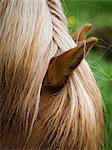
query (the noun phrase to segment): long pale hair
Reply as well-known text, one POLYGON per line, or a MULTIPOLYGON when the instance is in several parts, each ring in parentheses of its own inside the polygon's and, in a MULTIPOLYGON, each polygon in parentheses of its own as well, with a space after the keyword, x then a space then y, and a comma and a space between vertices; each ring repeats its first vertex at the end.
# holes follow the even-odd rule
MULTIPOLYGON (((76 45, 73 40, 69 35, 67 29, 66 18, 63 13, 61 5, 59 0, 2 0, 0 3, 0 92, 1 106, 0 110, 1 128, 1 137, 5 137, 15 128, 20 129, 24 131, 28 131, 29 135, 31 134, 34 123, 37 118, 39 110, 39 105, 41 98, 40 96, 43 80, 47 71, 49 63, 52 58, 60 55, 70 49, 75 47, 76 45)), ((99 149, 102 138, 103 120, 102 103, 100 94, 93 76, 87 63, 84 58, 81 63, 74 71, 67 81, 67 82, 60 92, 53 96, 52 100, 49 100, 49 109, 43 114, 44 122, 43 127, 46 133, 46 138, 50 144, 51 148, 58 144, 58 148, 63 149, 67 146, 68 148, 85 149, 99 149)))

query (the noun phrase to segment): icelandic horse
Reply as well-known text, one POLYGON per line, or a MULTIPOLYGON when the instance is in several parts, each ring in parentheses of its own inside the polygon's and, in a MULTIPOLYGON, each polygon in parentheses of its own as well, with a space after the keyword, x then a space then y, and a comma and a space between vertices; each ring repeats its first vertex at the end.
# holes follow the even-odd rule
POLYGON ((92 28, 91 24, 87 24, 75 31, 71 38, 68 32, 66 18, 64 14, 59 0, 2 0, 0 3, 0 150, 20 150, 24 149, 29 150, 37 150, 35 149, 48 150, 50 149, 55 150, 57 149, 62 150, 99 150, 103 142, 104 123, 103 114, 103 108, 101 96, 95 80, 87 62, 86 62, 85 57, 89 49, 96 43, 97 39, 94 37, 86 38, 86 33, 92 28))

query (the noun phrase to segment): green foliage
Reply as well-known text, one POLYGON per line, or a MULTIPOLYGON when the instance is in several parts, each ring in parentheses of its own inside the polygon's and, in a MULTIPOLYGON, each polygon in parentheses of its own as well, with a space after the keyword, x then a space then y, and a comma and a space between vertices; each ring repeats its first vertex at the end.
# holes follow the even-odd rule
MULTIPOLYGON (((105 26, 111 26, 112 28, 112 16, 111 18, 112 12, 112 1, 107 1, 103 0, 98 1, 88 0, 62 0, 63 2, 64 9, 68 20, 68 25, 70 32, 74 31, 75 29, 80 27, 81 25, 89 22, 93 24, 95 26, 100 26, 98 27, 105 26)), ((105 109, 104 111, 105 119, 107 130, 106 142, 105 143, 106 147, 105 150, 112 150, 112 61, 110 62, 106 60, 103 58, 101 53, 91 52, 88 57, 87 60, 91 68, 98 83, 98 85, 101 91, 104 102, 105 109)))
POLYGON ((104 109, 105 123, 106 121, 107 134, 105 143, 107 148, 104 149, 111 150, 112 150, 112 62, 108 62, 108 61, 102 58, 102 54, 100 53, 91 52, 88 57, 87 60, 91 68, 96 79, 102 95, 104 103, 105 111, 104 109))
POLYGON ((91 0, 63 0, 64 4, 64 6, 65 14, 67 15, 69 26, 70 31, 71 31, 75 28, 78 27, 83 24, 89 22, 95 25, 96 26, 112 26, 112 1, 108 1, 102 0, 104 1, 99 0, 101 1, 91 0))

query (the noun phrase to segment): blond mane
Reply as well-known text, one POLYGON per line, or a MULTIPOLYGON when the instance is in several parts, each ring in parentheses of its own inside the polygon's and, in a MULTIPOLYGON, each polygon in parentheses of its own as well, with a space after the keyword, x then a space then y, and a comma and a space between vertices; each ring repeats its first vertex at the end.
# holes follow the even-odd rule
MULTIPOLYGON (((40 102, 41 98, 40 95, 43 81, 48 68, 49 63, 52 58, 60 55, 70 49, 75 47, 76 45, 68 33, 66 19, 59 0, 4 0, 0 2, 0 84, 1 106, 0 111, 1 127, 0 138, 6 138, 15 131, 20 135, 25 132, 27 136, 26 141, 30 136, 35 122, 38 116, 40 102)), ((61 91, 52 97, 48 102, 48 107, 47 111, 43 112, 42 120, 44 121, 42 128, 46 134, 45 139, 48 139, 49 147, 53 148, 57 146, 60 149, 95 150, 99 149, 102 143, 103 127, 103 114, 101 97, 94 78, 87 63, 84 59, 69 78, 66 84, 61 91)))

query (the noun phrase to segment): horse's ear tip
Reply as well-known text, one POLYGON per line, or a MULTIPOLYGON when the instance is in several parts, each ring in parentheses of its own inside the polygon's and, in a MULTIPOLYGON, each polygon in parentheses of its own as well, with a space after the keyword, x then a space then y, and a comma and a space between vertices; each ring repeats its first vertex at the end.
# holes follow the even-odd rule
POLYGON ((91 27, 93 25, 90 23, 86 23, 86 26, 91 27))
POLYGON ((97 41, 95 42, 98 42, 99 39, 96 37, 93 38, 97 41))
POLYGON ((97 43, 98 42, 98 38, 96 37, 90 37, 88 40, 88 42, 97 43))
POLYGON ((87 23, 82 27, 84 27, 90 30, 93 26, 91 23, 87 23))

